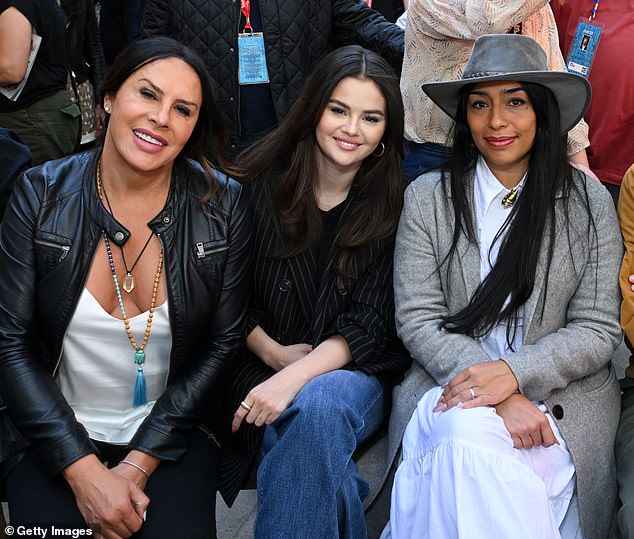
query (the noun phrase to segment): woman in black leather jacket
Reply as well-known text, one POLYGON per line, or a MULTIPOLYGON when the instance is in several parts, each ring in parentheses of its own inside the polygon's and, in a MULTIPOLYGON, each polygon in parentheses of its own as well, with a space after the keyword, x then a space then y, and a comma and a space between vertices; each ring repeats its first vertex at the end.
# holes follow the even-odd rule
POLYGON ((87 523, 98 537, 215 537, 216 447, 213 436, 198 428, 218 386, 223 382, 245 337, 250 247, 252 226, 250 212, 240 185, 210 166, 222 166, 223 131, 205 67, 189 49, 166 37, 133 42, 117 59, 103 83, 104 107, 108 115, 103 147, 29 170, 18 181, 0 229, 0 394, 6 407, 1 415, 0 432, 11 521, 18 523, 87 523))

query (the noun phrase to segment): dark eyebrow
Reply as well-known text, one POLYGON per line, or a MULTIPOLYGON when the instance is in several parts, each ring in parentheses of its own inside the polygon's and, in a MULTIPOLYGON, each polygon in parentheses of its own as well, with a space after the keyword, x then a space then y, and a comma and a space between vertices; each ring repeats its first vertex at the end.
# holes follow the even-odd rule
MULTIPOLYGON (((164 95, 164 92, 151 81, 146 78, 142 78, 138 80, 140 81, 138 82, 144 82, 150 86, 155 92, 161 95, 164 95)), ((184 99, 177 99, 176 102, 185 104, 195 108, 199 108, 197 104, 184 99)))
MULTIPOLYGON (((518 92, 525 91, 525 89, 521 86, 511 88, 503 90, 505 94, 510 94, 518 92)), ((472 94, 486 96, 488 95, 488 93, 481 90, 474 90, 476 89, 469 91, 469 95, 474 95, 472 94)))
MULTIPOLYGON (((339 104, 338 105, 347 110, 351 109, 348 105, 336 99, 331 99, 330 98, 329 103, 339 104)), ((363 110, 364 114, 374 114, 383 116, 386 114, 381 110, 376 109, 378 110, 363 110)))

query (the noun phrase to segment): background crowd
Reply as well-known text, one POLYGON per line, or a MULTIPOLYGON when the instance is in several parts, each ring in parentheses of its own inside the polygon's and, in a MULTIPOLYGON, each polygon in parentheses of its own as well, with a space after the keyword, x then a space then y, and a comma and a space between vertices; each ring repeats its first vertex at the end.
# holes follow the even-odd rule
POLYGON ((236 1, 158 0, 0 0, 0 481, 14 522, 86 522, 101 537, 215 537, 215 492, 231 505, 253 471, 257 478, 258 508, 255 537, 367 537, 365 514, 381 488, 391 490, 391 511, 382 539, 515 532, 527 537, 634 537, 634 361, 618 384, 610 360, 621 339, 632 349, 634 299, 634 53, 634 0, 422 0, 236 1), (366 449, 380 455, 369 480, 355 463, 366 449), (187 531, 169 527, 188 511, 187 531), (504 150, 512 137, 521 150, 504 150))

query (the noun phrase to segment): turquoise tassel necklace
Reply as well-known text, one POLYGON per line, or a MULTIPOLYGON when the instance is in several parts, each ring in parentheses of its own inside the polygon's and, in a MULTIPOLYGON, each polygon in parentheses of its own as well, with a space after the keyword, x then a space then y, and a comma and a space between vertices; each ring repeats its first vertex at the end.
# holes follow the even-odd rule
MULTIPOLYGON (((118 278, 116 272, 109 239, 104 229, 103 233, 109 264, 113 279, 115 290, 126 332, 131 345, 135 351, 134 356, 134 364, 137 365, 137 372, 133 400, 133 406, 141 406, 147 404, 146 384, 143 372, 143 367, 146 358, 145 347, 150 336, 152 321, 157 299, 160 279, 163 263, 163 251, 161 247, 155 278, 153 284, 152 295, 144 337, 140 345, 138 345, 131 331, 130 324, 126 314, 118 278)), ((102 200, 104 194, 101 179, 101 161, 99 161, 97 169, 97 185, 99 196, 102 200)))

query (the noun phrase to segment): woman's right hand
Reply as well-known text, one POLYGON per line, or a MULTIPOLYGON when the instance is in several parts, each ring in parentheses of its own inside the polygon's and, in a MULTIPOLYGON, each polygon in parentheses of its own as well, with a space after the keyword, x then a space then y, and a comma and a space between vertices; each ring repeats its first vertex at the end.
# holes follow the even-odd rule
POLYGON ((303 343, 288 345, 287 346, 276 343, 277 346, 272 347, 272 351, 262 359, 268 366, 278 372, 306 355, 312 351, 312 346, 308 344, 303 343))
POLYGON ((559 443, 546 416, 535 404, 520 393, 515 393, 495 406, 496 413, 503 419, 506 428, 511 436, 515 448, 530 448, 536 446, 548 447, 559 443))
POLYGON ((108 469, 93 454, 83 457, 66 468, 63 472, 64 477, 73 491, 77 505, 86 522, 93 530, 96 538, 111 539, 127 538, 140 529, 143 522, 143 517, 150 500, 140 488, 132 481, 108 469))

